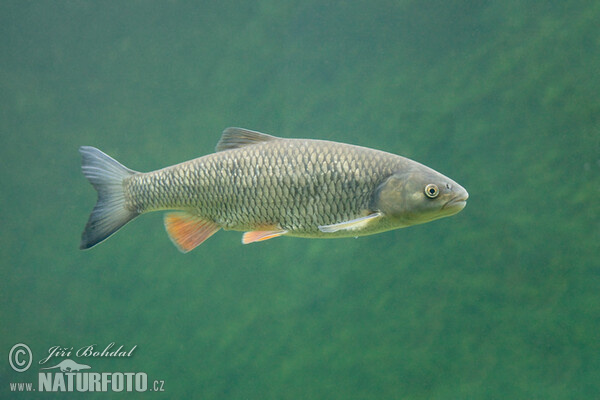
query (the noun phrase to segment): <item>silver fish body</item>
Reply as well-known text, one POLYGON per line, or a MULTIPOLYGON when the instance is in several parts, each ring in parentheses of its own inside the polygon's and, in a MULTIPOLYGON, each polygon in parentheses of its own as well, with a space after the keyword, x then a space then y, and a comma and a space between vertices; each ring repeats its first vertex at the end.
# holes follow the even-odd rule
POLYGON ((81 248, 89 248, 108 237, 128 221, 145 212, 164 210, 179 210, 164 219, 172 241, 183 251, 189 251, 221 228, 245 231, 244 244, 282 235, 318 238, 362 236, 425 222, 457 213, 464 207, 468 195, 465 189, 450 179, 423 165, 404 157, 373 149, 330 141, 303 139, 285 139, 237 128, 229 128, 224 131, 215 153, 153 172, 139 173, 129 170, 97 149, 82 147, 83 171, 99 192, 99 199, 82 236, 81 248))

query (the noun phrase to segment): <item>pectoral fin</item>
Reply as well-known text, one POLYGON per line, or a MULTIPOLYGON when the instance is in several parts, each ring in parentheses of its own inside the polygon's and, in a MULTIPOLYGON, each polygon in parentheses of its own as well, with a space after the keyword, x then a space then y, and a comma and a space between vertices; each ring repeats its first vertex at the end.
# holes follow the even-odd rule
POLYGON ((171 240, 180 251, 185 253, 190 251, 199 245, 220 229, 218 225, 211 221, 207 221, 202 219, 197 216, 184 212, 175 212, 166 214, 164 220, 165 227, 171 240))
POLYGON ((287 233, 289 231, 278 229, 280 230, 251 231, 243 233, 242 242, 243 244, 247 244, 255 242, 267 240, 273 238, 278 237, 287 233))
POLYGON ((369 215, 355 219, 334 224, 329 225, 317 226, 321 232, 328 233, 336 232, 342 230, 347 230, 351 231, 363 229, 365 227, 370 223, 376 220, 382 216, 382 213, 376 212, 369 215))

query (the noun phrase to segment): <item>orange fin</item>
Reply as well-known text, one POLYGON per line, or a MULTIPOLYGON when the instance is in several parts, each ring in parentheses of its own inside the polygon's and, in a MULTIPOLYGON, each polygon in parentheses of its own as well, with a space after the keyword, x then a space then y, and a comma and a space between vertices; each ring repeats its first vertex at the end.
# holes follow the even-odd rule
POLYGON ((211 221, 204 220, 197 216, 184 212, 176 212, 166 214, 164 220, 165 227, 169 236, 172 241, 181 252, 187 253, 199 245, 220 229, 218 225, 211 221))
POLYGON ((279 230, 252 231, 243 233, 242 242, 243 244, 247 244, 255 242, 262 241, 277 237, 285 234, 289 231, 279 229, 279 230))

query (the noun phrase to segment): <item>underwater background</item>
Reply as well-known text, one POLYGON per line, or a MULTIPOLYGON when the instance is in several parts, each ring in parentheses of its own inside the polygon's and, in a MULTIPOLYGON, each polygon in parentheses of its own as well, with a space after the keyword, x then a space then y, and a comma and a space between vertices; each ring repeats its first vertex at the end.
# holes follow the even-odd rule
MULTIPOLYGON (((101 350, 111 343, 135 351, 123 358, 70 358, 98 372, 146 372, 150 381, 163 380, 165 390, 116 396, 213 399, 600 399, 600 5, 599 1, 319 1, 4 1, 0 2, 0 397, 22 399, 32 395, 10 392, 9 382, 33 382, 38 389, 39 362, 53 346, 77 349, 94 344, 101 350), (313 240, 285 237, 243 246, 240 232, 221 231, 189 254, 180 254, 164 232, 161 212, 140 217, 105 242, 87 252, 78 249, 81 234, 97 196, 80 171, 79 145, 94 145, 134 170, 149 171, 213 152, 223 128, 239 126, 279 136, 326 139, 372 147, 415 159, 454 179, 470 191, 468 205, 460 214, 426 224, 357 239, 313 240), (33 353, 33 365, 23 373, 14 372, 7 359, 13 344, 26 343, 33 353)), ((112 398, 116 393, 88 393, 72 397, 112 398)), ((64 398, 64 393, 45 393, 35 397, 64 398)))

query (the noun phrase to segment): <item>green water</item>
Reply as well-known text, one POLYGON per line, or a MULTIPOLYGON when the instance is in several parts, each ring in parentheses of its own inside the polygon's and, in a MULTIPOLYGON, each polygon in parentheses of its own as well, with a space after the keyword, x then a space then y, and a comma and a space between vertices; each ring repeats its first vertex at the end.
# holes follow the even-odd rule
MULTIPOLYGON (((0 5, 0 268, 0 398, 25 399, 32 395, 10 392, 10 382, 33 382, 38 389, 39 362, 53 345, 76 349, 90 345, 136 347, 130 358, 57 357, 45 367, 67 358, 92 366, 90 372, 146 372, 150 387, 155 379, 164 381, 164 393, 130 393, 136 398, 256 399, 600 399, 600 73, 600 4, 596 1, 315 1, 268 1, 236 1, 3 1, 0 5), (189 254, 180 254, 165 235, 160 213, 140 217, 102 245, 85 252, 78 250, 80 235, 97 196, 80 171, 79 145, 95 145, 136 171, 152 170, 212 152, 224 127, 240 126, 280 136, 329 139, 381 149, 415 159, 455 179, 471 193, 468 205, 460 214, 426 224, 358 239, 312 240, 285 237, 247 246, 240 244, 241 232, 220 232, 189 254), (17 374, 7 362, 10 349, 19 342, 30 346, 34 365, 17 374)), ((94 393, 73 397, 112 398, 116 393, 94 393)), ((59 394, 36 394, 37 398, 64 398, 59 394)))

